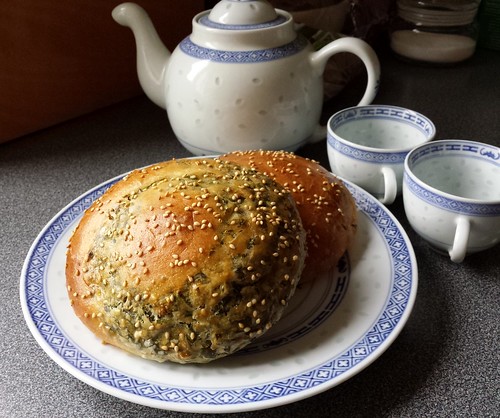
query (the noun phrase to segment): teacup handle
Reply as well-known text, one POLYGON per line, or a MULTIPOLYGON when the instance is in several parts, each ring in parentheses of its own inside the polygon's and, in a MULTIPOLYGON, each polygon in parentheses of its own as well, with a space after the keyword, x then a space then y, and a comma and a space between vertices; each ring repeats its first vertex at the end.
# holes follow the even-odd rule
MULTIPOLYGON (((309 57, 310 63, 320 77, 323 74, 328 60, 330 57, 338 53, 345 52, 354 54, 360 58, 366 68, 367 74, 367 85, 363 96, 357 106, 362 106, 370 104, 377 94, 380 82, 380 62, 375 52, 368 43, 360 39, 352 37, 344 37, 331 42, 319 50, 312 53, 309 57)), ((309 142, 316 142, 325 138, 327 133, 327 126, 318 125, 309 142)))
POLYGON ((449 255, 451 260, 456 263, 460 263, 464 260, 466 253, 467 245, 469 237, 470 231, 470 221, 465 217, 461 216, 457 218, 457 223, 453 245, 449 251, 449 255))
POLYGON ((397 182, 396 175, 393 169, 384 166, 381 170, 384 180, 384 196, 378 199, 385 205, 392 204, 396 198, 397 194, 397 182))

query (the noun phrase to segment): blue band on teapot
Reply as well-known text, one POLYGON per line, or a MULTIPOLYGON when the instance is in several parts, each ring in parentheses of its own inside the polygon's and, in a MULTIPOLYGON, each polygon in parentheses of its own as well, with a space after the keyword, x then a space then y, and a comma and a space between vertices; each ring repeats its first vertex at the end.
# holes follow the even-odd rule
POLYGON ((284 16, 279 16, 275 19, 270 21, 256 24, 241 24, 237 25, 233 24, 224 24, 216 22, 210 20, 208 16, 203 16, 199 21, 200 24, 204 26, 217 29, 234 30, 246 30, 261 29, 276 26, 281 24, 287 21, 287 18, 284 16))
POLYGON ((181 42, 179 46, 182 51, 187 54, 198 59, 203 59, 216 62, 231 63, 246 63, 265 62, 284 58, 295 54, 303 50, 308 44, 307 38, 299 36, 293 41, 280 47, 259 50, 239 51, 234 51, 216 50, 199 46, 193 43, 188 36, 181 42))

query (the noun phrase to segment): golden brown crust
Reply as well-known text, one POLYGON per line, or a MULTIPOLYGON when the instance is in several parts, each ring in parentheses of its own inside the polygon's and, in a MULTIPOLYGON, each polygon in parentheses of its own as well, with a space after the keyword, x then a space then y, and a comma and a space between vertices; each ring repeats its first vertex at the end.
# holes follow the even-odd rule
POLYGON ((206 362, 236 351, 264 332, 279 319, 299 280, 305 257, 305 234, 294 200, 283 188, 263 174, 228 162, 208 159, 186 159, 171 161, 135 171, 113 186, 87 210, 71 238, 67 254, 66 273, 68 293, 75 312, 85 325, 104 341, 141 356, 159 361, 206 362))
POLYGON ((348 248, 356 231, 356 206, 352 196, 341 180, 336 177, 315 161, 284 151, 239 151, 223 155, 221 159, 231 161, 258 170, 272 178, 286 188, 292 195, 298 207, 307 236, 307 249, 306 266, 303 273, 303 280, 312 279, 324 273, 336 265, 340 258, 348 248))

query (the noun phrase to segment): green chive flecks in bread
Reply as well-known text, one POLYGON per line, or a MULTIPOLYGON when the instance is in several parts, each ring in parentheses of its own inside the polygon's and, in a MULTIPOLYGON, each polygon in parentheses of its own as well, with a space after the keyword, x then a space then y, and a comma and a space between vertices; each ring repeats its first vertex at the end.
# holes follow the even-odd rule
POLYGON ((87 210, 71 238, 67 254, 66 273, 68 294, 75 313, 91 331, 104 341, 142 357, 159 361, 190 362, 207 362, 237 351, 268 330, 281 316, 298 283, 306 256, 305 233, 295 202, 285 188, 260 172, 228 162, 209 159, 186 159, 170 161, 135 171, 113 186, 87 210))

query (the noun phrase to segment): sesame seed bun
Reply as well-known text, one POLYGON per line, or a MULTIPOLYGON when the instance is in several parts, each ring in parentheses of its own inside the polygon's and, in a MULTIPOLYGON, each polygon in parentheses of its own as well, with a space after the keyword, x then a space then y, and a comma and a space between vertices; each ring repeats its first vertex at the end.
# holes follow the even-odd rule
POLYGON ((272 178, 290 192, 296 202, 307 236, 307 255, 302 280, 311 280, 335 267, 351 243, 356 232, 356 205, 352 196, 341 180, 328 171, 315 161, 284 151, 242 151, 225 154, 221 159, 234 162, 247 167, 253 168, 272 178))
POLYGON ((102 340, 142 357, 162 362, 167 360, 182 363, 211 361, 237 351, 268 330, 281 316, 298 283, 305 260, 305 234, 295 202, 284 188, 262 173, 225 161, 206 159, 185 159, 170 161, 133 172, 106 191, 85 213, 70 240, 67 254, 66 273, 68 294, 75 313, 88 328, 102 340))

